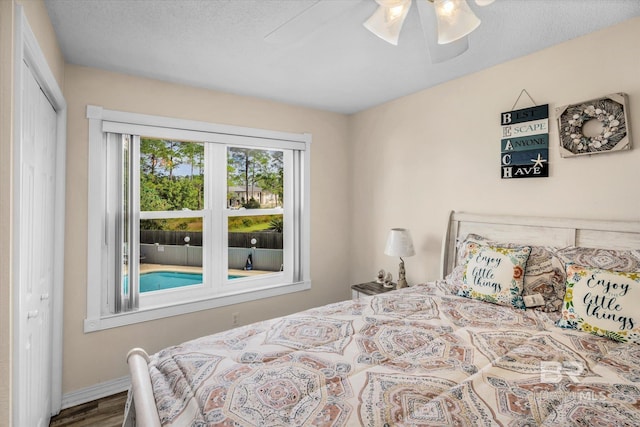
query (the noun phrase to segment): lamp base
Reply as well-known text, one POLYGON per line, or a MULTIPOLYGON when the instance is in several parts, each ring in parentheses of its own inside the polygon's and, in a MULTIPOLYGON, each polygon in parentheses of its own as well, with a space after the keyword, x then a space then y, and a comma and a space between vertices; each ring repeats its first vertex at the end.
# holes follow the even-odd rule
POLYGON ((397 289, 408 287, 408 285, 406 279, 405 268, 403 259, 400 256, 399 271, 397 289))

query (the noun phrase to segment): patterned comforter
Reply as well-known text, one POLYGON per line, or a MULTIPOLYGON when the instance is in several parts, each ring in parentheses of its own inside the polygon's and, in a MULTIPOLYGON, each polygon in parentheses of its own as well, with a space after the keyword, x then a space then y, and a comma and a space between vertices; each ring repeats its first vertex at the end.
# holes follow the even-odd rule
POLYGON ((351 301, 345 301, 208 336, 153 354, 149 368, 162 425, 318 426, 465 425, 640 425, 640 345, 616 343, 610 340, 554 326, 554 314, 506 307, 450 295, 436 282, 351 301))

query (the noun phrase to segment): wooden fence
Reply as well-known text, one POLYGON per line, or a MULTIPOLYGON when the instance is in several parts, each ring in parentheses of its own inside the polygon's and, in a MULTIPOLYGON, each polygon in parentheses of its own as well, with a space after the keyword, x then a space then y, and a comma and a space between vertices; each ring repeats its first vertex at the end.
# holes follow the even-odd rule
MULTIPOLYGON (((270 231, 262 231, 247 233, 229 232, 228 237, 228 247, 248 248, 253 247, 264 249, 283 249, 283 237, 282 233, 270 231), (257 241, 255 245, 250 244, 254 237, 257 241)), ((152 230, 140 230, 140 243, 145 244, 176 245, 186 245, 185 237, 189 237, 189 246, 202 246, 202 232, 176 231, 152 230)))
MULTIPOLYGON (((176 266, 203 266, 203 260, 202 247, 179 245, 170 245, 140 244, 141 263, 176 266)), ((250 248, 229 247, 228 252, 228 268, 240 270, 244 269, 249 254, 252 254, 253 270, 272 271, 280 271, 283 265, 283 250, 258 248, 254 249, 250 248)))

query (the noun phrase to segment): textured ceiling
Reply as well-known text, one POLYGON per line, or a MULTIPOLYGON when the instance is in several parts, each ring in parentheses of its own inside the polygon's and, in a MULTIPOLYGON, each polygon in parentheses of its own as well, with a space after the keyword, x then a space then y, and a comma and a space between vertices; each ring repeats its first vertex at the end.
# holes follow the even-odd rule
POLYGON ((325 21, 310 25, 304 34, 283 42, 265 41, 265 36, 312 5, 316 0, 44 0, 66 61, 75 64, 267 99, 343 113, 352 113, 536 51, 640 15, 640 0, 498 0, 483 8, 468 0, 483 24, 468 37, 469 49, 460 56, 441 63, 432 63, 424 36, 415 1, 404 25, 398 46, 387 44, 365 29, 362 24, 378 6, 374 0, 321 0, 346 4, 343 12, 325 21))

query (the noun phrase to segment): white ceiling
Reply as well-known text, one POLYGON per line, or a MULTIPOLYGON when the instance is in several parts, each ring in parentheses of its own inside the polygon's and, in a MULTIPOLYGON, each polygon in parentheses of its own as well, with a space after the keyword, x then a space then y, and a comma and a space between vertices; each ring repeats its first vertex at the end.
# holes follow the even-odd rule
MULTIPOLYGON (((386 43, 365 29, 362 24, 378 7, 374 0, 321 0, 325 2, 348 2, 345 11, 325 22, 314 25, 305 24, 305 34, 283 43, 265 41, 265 36, 318 0, 44 0, 65 59, 69 63, 113 71, 343 113, 353 113, 382 103, 536 51, 640 15, 640 0, 497 0, 487 7, 478 7, 473 0, 468 1, 483 23, 469 37, 469 49, 460 56, 441 63, 431 63, 415 2, 410 10, 397 47, 386 43)), ((428 34, 435 34, 435 28, 427 28, 428 34)))

